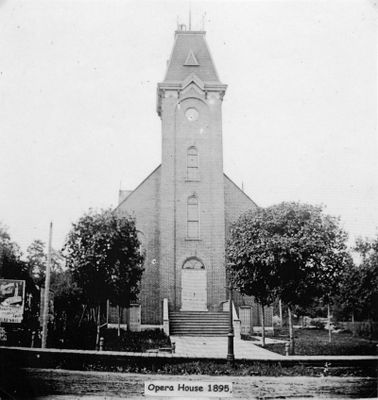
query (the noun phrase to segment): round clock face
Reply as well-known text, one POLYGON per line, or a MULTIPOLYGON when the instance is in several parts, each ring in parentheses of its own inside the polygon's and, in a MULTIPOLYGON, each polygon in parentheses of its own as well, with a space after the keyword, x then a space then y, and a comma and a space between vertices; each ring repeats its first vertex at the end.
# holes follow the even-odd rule
POLYGON ((190 121, 194 121, 198 119, 199 115, 198 111, 194 108, 188 108, 185 113, 186 118, 190 121))

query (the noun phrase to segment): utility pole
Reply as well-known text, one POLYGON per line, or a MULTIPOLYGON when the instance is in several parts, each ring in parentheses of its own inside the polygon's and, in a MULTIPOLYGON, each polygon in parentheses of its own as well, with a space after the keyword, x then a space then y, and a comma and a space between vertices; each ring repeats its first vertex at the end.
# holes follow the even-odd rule
POLYGON ((52 238, 52 222, 50 222, 49 236, 48 253, 45 281, 45 285, 43 309, 42 322, 42 348, 46 348, 47 337, 48 331, 49 306, 50 279, 51 263, 52 238))

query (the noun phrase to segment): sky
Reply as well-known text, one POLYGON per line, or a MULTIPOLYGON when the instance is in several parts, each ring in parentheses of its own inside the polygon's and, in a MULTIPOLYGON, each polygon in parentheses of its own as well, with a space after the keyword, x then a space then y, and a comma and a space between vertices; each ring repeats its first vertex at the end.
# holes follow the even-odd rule
MULTIPOLYGON (((8 227, 11 236, 24 250, 35 238, 48 242, 49 221, 54 221, 53 247, 61 248, 72 223, 91 208, 99 209, 117 206, 119 189, 134 189, 161 161, 161 122, 156 112, 156 85, 163 79, 178 22, 188 23, 189 1, 114 1, 0 0, 0 222, 8 227)), ((374 237, 378 231, 377 48, 377 2, 372 0, 344 1, 192 1, 192 29, 201 29, 203 21, 209 46, 221 80, 229 85, 223 103, 223 139, 224 171, 260 206, 264 207, 284 201, 299 201, 314 204, 323 204, 327 213, 340 217, 342 225, 349 234, 351 244, 357 236, 374 237)))

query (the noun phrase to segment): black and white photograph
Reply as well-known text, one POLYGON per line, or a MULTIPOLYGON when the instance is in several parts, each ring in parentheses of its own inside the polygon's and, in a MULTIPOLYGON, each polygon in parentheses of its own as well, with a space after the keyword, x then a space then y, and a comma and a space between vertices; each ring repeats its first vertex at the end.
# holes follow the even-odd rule
POLYGON ((27 399, 61 400, 152 399, 357 399, 378 397, 378 263, 377 0, 209 0, 0 0, 0 400, 27 399))

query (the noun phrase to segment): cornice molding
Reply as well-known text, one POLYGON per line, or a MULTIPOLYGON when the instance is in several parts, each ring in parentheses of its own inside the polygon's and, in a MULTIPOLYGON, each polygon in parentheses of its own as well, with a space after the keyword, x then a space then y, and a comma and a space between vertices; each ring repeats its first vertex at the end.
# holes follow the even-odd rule
POLYGON ((166 91, 177 91, 178 97, 180 97, 181 91, 191 84, 193 83, 205 94, 205 98, 207 98, 207 92, 219 92, 222 101, 227 89, 227 85, 217 82, 204 82, 193 73, 192 73, 183 81, 174 81, 162 82, 158 83, 157 88, 157 112, 160 117, 161 115, 161 101, 164 96, 166 91))

